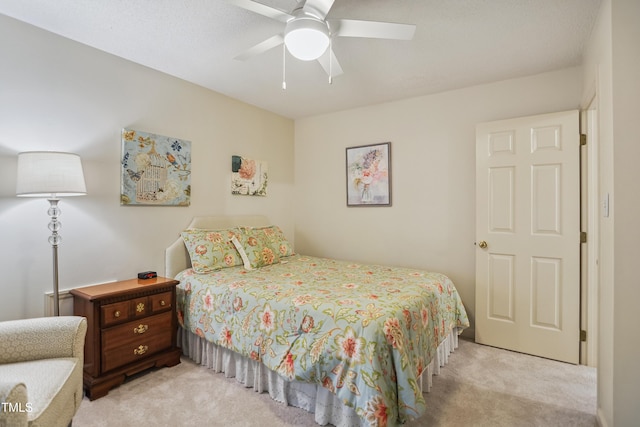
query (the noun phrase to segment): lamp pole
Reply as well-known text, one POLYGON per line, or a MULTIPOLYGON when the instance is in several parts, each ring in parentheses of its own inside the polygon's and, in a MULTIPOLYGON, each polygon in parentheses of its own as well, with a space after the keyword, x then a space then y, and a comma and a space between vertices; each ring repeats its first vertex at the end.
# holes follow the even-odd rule
POLYGON ((54 315, 59 317, 59 292, 58 269, 58 245, 62 239, 58 232, 61 228, 61 224, 58 220, 58 216, 62 213, 61 212, 58 206, 59 199, 53 194, 48 200, 50 204, 48 212, 51 218, 51 220, 48 226, 52 234, 48 239, 49 243, 52 245, 53 259, 53 278, 54 300, 54 315))

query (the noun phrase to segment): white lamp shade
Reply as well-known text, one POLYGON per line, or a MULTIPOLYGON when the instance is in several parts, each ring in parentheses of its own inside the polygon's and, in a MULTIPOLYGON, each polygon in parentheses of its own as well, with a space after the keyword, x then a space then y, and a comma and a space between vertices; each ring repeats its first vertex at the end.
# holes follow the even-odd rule
POLYGON ((305 17, 292 20, 288 23, 285 29, 284 41, 288 51, 296 58, 307 61, 319 58, 326 50, 330 43, 329 32, 327 25, 321 21, 313 18, 305 17))
POLYGON ((80 156, 71 153, 53 152, 24 152, 18 154, 16 195, 24 197, 44 197, 77 196, 86 194, 86 188, 80 156))

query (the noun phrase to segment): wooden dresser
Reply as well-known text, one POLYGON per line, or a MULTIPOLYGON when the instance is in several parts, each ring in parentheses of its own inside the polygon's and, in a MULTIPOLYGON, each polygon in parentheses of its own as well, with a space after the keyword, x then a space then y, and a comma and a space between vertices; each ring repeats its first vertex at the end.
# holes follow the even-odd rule
POLYGON ((176 303, 176 286, 178 281, 161 277, 146 280, 134 279, 74 289, 70 291, 74 298, 74 315, 87 317, 88 328, 85 343, 84 377, 83 381, 87 396, 92 400, 106 395, 110 389, 123 383, 127 377, 152 367, 173 366, 180 363, 181 350, 176 346, 177 320, 175 307, 176 303))

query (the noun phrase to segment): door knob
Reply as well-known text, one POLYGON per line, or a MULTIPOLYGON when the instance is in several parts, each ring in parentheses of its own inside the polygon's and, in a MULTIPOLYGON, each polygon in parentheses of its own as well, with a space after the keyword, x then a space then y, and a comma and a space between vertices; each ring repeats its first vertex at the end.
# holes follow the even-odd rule
POLYGON ((479 245, 479 247, 483 249, 487 248, 487 242, 483 240, 484 241, 480 241, 478 245, 479 245))

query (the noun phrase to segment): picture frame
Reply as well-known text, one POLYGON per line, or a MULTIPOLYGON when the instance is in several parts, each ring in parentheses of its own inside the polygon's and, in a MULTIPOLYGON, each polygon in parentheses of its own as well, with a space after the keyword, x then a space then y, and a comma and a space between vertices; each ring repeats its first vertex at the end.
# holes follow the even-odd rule
POLYGON ((268 172, 268 165, 266 161, 256 160, 237 155, 233 155, 231 164, 232 168, 231 193, 235 195, 267 196, 268 172))
POLYGON ((379 206, 391 206, 392 201, 391 182, 391 142, 363 145, 346 148, 346 194, 348 207, 379 206))
POLYGON ((130 206, 136 205, 147 206, 181 206, 185 207, 190 205, 191 185, 191 141, 129 129, 122 129, 121 135, 122 145, 121 170, 121 189, 120 204, 130 206))

